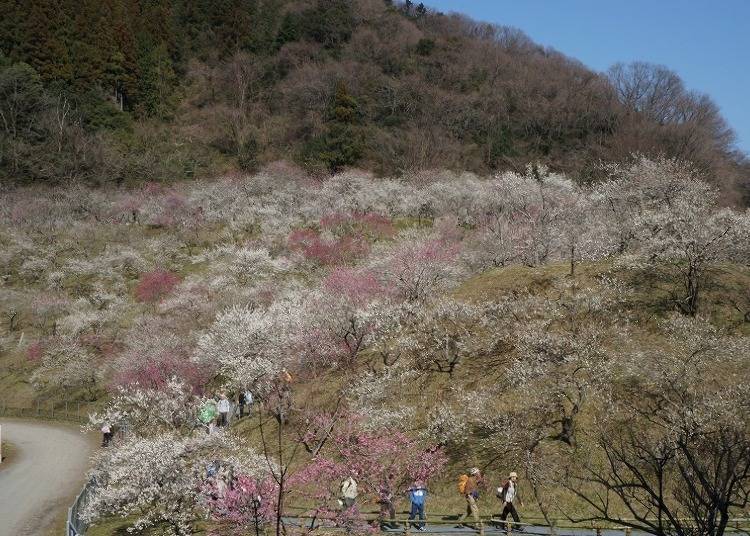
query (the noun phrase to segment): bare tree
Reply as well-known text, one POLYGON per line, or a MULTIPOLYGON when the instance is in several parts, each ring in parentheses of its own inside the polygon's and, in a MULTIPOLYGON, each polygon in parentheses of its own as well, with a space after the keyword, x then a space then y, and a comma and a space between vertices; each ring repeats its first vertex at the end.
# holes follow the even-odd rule
POLYGON ((693 536, 722 536, 733 510, 746 508, 750 497, 750 422, 747 418, 750 402, 747 367, 741 365, 748 348, 748 339, 724 336, 711 326, 697 320, 677 317, 666 327, 670 334, 667 347, 635 352, 626 359, 618 390, 608 411, 603 412, 582 468, 567 481, 566 487, 589 506, 593 514, 585 519, 611 521, 658 535, 693 536))
POLYGON ((607 74, 621 102, 627 107, 633 110, 644 114, 649 118, 661 124, 680 122, 679 106, 686 93, 683 82, 677 74, 661 65, 656 65, 644 62, 634 62, 627 65, 618 63, 611 67, 607 74))

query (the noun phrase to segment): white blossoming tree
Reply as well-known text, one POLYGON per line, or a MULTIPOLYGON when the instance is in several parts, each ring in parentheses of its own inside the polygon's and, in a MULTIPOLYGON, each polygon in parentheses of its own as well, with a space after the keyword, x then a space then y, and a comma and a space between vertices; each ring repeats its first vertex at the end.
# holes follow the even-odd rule
POLYGON ((198 340, 194 358, 199 363, 207 363, 213 366, 230 382, 239 386, 254 386, 257 391, 261 393, 269 391, 280 370, 295 358, 293 351, 296 336, 303 331, 304 292, 296 290, 290 290, 266 308, 249 306, 235 306, 219 314, 213 324, 198 340))
POLYGON ((559 284, 552 298, 531 296, 514 304, 516 322, 512 338, 518 356, 508 369, 508 384, 514 386, 518 405, 528 422, 534 422, 537 430, 548 430, 546 439, 551 439, 575 446, 578 417, 597 395, 605 392, 609 383, 608 379, 618 339, 622 341, 624 320, 619 312, 626 290, 619 282, 604 280, 601 285, 581 288, 573 282, 559 284))
POLYGON ((354 412, 363 416, 364 420, 363 424, 366 429, 370 430, 387 428, 403 430, 407 429, 417 413, 417 408, 420 402, 419 393, 421 389, 418 379, 418 372, 405 366, 397 365, 374 371, 369 371, 361 375, 347 391, 347 397, 350 407, 354 412))
POLYGON ((167 432, 175 434, 188 435, 196 428, 200 399, 193 394, 191 386, 176 378, 171 378, 163 387, 157 388, 134 385, 126 387, 120 387, 103 410, 89 416, 89 427, 96 428, 105 423, 127 430, 127 434, 134 434, 139 437, 152 436, 167 432))
MULTIPOLYGON (((172 432, 166 432, 154 436, 144 437, 134 435, 116 448, 107 449, 98 456, 90 476, 95 484, 92 495, 82 511, 82 518, 91 524, 105 516, 135 517, 132 528, 138 530, 157 525, 168 533, 181 536, 193 534, 193 522, 205 517, 205 511, 201 506, 203 502, 202 488, 208 484, 207 465, 218 458, 239 472, 245 464, 238 461, 232 437, 222 434, 202 434, 185 436, 172 432)), ((260 459, 256 459, 254 463, 261 464, 260 459)))
POLYGON ((484 326, 486 312, 482 307, 444 297, 426 304, 407 302, 400 306, 389 309, 378 316, 378 327, 374 339, 373 347, 381 356, 386 365, 395 363, 402 358, 413 368, 423 371, 433 371, 452 375, 458 366, 468 359, 486 351, 487 339, 481 335, 481 330, 484 326))
POLYGON ((82 388, 86 390, 89 396, 93 396, 98 381, 101 377, 98 360, 96 355, 91 348, 83 344, 79 340, 68 337, 59 337, 52 340, 42 353, 40 366, 35 370, 31 377, 31 383, 38 389, 44 389, 51 386, 58 386, 66 388, 82 388))

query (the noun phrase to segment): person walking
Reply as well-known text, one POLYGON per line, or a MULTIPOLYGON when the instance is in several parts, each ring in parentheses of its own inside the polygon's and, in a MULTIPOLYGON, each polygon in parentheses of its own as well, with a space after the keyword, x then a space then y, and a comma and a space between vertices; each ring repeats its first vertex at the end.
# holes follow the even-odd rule
POLYGON ((239 394, 240 401, 240 417, 242 418, 244 415, 244 407, 247 406, 247 411, 248 417, 252 416, 253 395, 251 391, 247 388, 239 394))
POLYGON ((239 418, 241 419, 244 415, 245 398, 244 397, 244 390, 239 390, 236 396, 236 401, 237 405, 236 406, 239 418))
POLYGON ((282 368, 280 373, 279 375, 279 379, 285 387, 286 388, 290 389, 293 381, 293 379, 291 375, 286 368, 282 368))
POLYGON ((466 501, 466 512, 458 519, 458 527, 464 522, 470 514, 477 526, 479 523, 479 510, 477 504, 480 494, 480 490, 485 489, 485 482, 480 470, 474 466, 469 472, 469 476, 464 481, 462 493, 466 501))
POLYGON ((217 409, 216 402, 213 398, 209 398, 204 403, 199 411, 198 417, 201 423, 207 428, 207 432, 209 435, 213 433, 215 423, 217 415, 217 409))
POLYGON ((253 392, 249 389, 245 389, 245 393, 242 393, 242 397, 244 400, 247 407, 247 416, 252 418, 253 412, 253 392))
POLYGON ((344 509, 348 509, 354 506, 358 493, 358 485, 353 475, 349 475, 342 483, 340 487, 341 498, 341 502, 344 509))
POLYGON ((380 506, 380 513, 379 515, 381 528, 397 528, 395 521, 395 511, 393 491, 393 486, 394 476, 391 472, 383 481, 379 489, 378 502, 380 506), (386 523, 386 516, 387 516, 390 523, 386 523))
POLYGON ((520 500, 518 492, 518 477, 516 472, 510 472, 509 478, 503 486, 498 491, 499 498, 503 501, 502 510, 500 517, 504 522, 510 513, 516 525, 516 530, 521 531, 525 530, 517 523, 520 523, 520 519, 514 504, 517 499, 522 508, 524 503, 520 500))
POLYGON ((221 392, 217 406, 217 409, 219 413, 219 426, 224 427, 228 424, 228 416, 231 409, 231 405, 225 393, 221 392))
POLYGON ((418 516, 422 522, 413 524, 418 531, 425 531, 425 502, 428 492, 425 485, 422 481, 418 480, 409 488, 410 510, 409 521, 413 520, 418 516))
POLYGON ((108 447, 111 441, 113 435, 110 424, 105 421, 101 429, 102 435, 102 442, 101 447, 108 447))
POLYGON ((276 378, 273 396, 267 401, 271 403, 275 413, 275 416, 280 425, 286 424, 293 405, 292 396, 292 377, 286 368, 282 368, 276 378))

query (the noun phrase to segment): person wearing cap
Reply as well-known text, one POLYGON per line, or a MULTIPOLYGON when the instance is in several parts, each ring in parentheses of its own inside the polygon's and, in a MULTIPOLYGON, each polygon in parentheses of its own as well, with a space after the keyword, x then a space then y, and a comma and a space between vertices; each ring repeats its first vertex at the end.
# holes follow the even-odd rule
POLYGON ((418 515, 421 522, 414 525, 417 530, 421 531, 425 531, 425 501, 428 491, 424 482, 420 480, 416 480, 412 486, 408 490, 411 508, 410 509, 409 521, 416 519, 418 515))
POLYGON ((477 501, 480 495, 480 490, 484 489, 485 483, 481 471, 476 467, 472 467, 469 472, 469 476, 464 489, 464 496, 467 503, 467 507, 466 511, 459 519, 459 524, 463 523, 470 513, 477 525, 479 522, 479 512, 477 504, 477 501))
MULTIPOLYGON (((514 505, 514 500, 518 499, 518 486, 517 484, 518 476, 516 472, 510 472, 508 480, 499 491, 498 496, 503 502, 503 509, 500 517, 504 522, 507 518, 508 514, 512 514, 513 521, 517 524, 521 521, 514 505)), ((517 525, 516 530, 523 531, 523 527, 517 525)), ((520 505, 523 507, 523 503, 519 498, 520 505)))

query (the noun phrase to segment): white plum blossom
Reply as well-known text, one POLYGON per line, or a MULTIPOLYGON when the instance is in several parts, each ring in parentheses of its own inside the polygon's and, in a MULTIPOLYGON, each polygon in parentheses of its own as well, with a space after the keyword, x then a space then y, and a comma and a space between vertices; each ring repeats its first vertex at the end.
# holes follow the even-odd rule
POLYGON ((257 248, 224 244, 213 249, 194 257, 192 263, 205 263, 208 268, 207 276, 211 282, 210 287, 220 289, 229 285, 240 286, 255 284, 286 272, 290 267, 290 262, 284 258, 272 258, 267 248, 263 247, 257 248))
POLYGON ((367 429, 377 430, 386 427, 393 429, 408 429, 410 425, 414 421, 421 398, 413 395, 420 392, 419 375, 417 371, 399 365, 386 367, 379 371, 369 371, 362 374, 346 392, 351 408, 365 418, 364 425, 367 429), (410 398, 406 393, 412 394, 410 398))
POLYGON ((193 523, 205 516, 200 507, 202 500, 202 488, 208 481, 206 466, 215 459, 235 467, 237 471, 244 468, 249 474, 260 471, 267 462, 256 456, 249 457, 250 463, 237 462, 244 457, 237 458, 236 439, 224 434, 200 434, 185 436, 166 432, 152 437, 131 436, 115 448, 106 449, 96 457, 94 468, 89 475, 95 483, 92 495, 85 505, 81 515, 82 519, 94 524, 104 516, 134 517, 133 528, 139 530, 156 525, 166 529, 168 534, 183 535, 193 534, 193 523))
POLYGON ((197 416, 201 400, 193 394, 192 388, 176 378, 170 378, 163 388, 149 388, 136 385, 125 387, 120 387, 102 411, 89 415, 89 428, 96 429, 104 423, 127 429, 129 433, 142 437, 155 435, 165 432, 184 435, 190 434, 197 427, 197 416))
POLYGON ((219 314, 211 327, 198 340, 194 356, 194 360, 200 363, 208 363, 215 367, 236 385, 254 385, 261 391, 266 390, 279 372, 292 358, 293 337, 301 332, 300 312, 303 308, 304 295, 290 292, 267 308, 250 306, 235 306, 219 314))
POLYGON ((41 357, 41 363, 31 376, 31 383, 37 389, 42 389, 51 386, 58 386, 66 388, 84 388, 90 391, 95 387, 96 383, 101 377, 96 356, 91 349, 82 344, 76 339, 65 337, 58 337, 45 347, 41 357))

